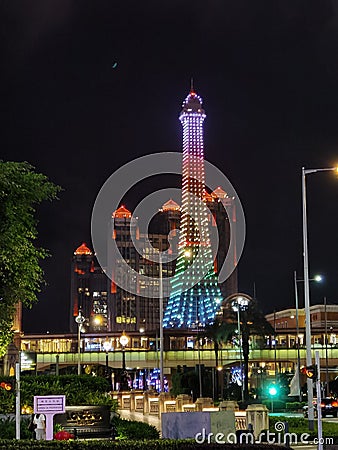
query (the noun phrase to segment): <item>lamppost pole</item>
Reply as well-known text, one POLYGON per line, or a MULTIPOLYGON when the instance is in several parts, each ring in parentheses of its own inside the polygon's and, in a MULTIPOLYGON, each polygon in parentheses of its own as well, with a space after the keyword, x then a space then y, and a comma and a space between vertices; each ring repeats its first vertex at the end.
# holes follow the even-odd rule
POLYGON ((274 372, 275 384, 277 381, 277 341, 276 324, 276 310, 274 310, 274 372))
POLYGON ((164 345, 163 332, 163 266, 161 248, 159 251, 159 299, 160 331, 160 392, 164 392, 164 376, 163 371, 164 367, 163 360, 163 354, 164 350, 163 345, 164 345))
POLYGON ((200 346, 200 342, 201 338, 199 336, 198 338, 198 360, 199 368, 198 372, 199 378, 199 397, 202 398, 203 396, 202 374, 201 363, 200 346))
POLYGON ((81 354, 80 356, 81 348, 81 325, 79 322, 78 327, 78 369, 77 371, 79 376, 81 373, 81 354))
POLYGON ((120 383, 120 389, 122 390, 126 390, 128 389, 128 385, 126 369, 125 352, 125 348, 129 341, 129 339, 123 330, 123 332, 121 336, 120 335, 119 341, 122 347, 122 371, 120 383))
POLYGON ((328 345, 327 326, 327 300, 325 295, 324 299, 325 323, 325 368, 326 366, 325 373, 325 381, 326 387, 325 392, 327 397, 329 397, 330 393, 329 382, 328 363, 328 345))
POLYGON ((111 350, 112 346, 111 341, 110 341, 107 336, 106 339, 103 343, 103 347, 105 351, 105 376, 108 377, 109 373, 109 351, 111 350))
POLYGON ((242 400, 243 402, 247 400, 248 394, 248 361, 249 349, 248 332, 246 328, 247 319, 246 316, 249 303, 252 299, 252 298, 243 294, 234 294, 227 299, 232 298, 231 306, 233 311, 237 313, 237 323, 239 344, 240 350, 241 380, 242 384, 241 388, 242 400), (240 314, 242 311, 242 323, 243 325, 241 329, 240 314), (243 371, 243 363, 244 361, 244 374, 243 371))
POLYGON ((240 355, 240 366, 241 386, 241 397, 243 403, 244 401, 244 380, 243 373, 242 354, 242 349, 240 321, 240 307, 238 303, 237 304, 237 321, 238 335, 238 339, 240 355))
POLYGON ((81 373, 81 328, 86 319, 85 318, 82 314, 81 308, 80 310, 79 308, 78 316, 76 316, 75 320, 78 326, 78 365, 77 372, 79 376, 81 373))
MULTIPOLYGON (((309 282, 308 253, 308 239, 307 218, 306 195, 306 175, 308 174, 326 171, 337 171, 337 168, 308 169, 302 168, 302 208, 303 230, 303 254, 304 276, 304 301, 306 325, 305 331, 306 337, 306 363, 308 367, 312 364, 311 345, 311 324, 310 305, 309 282)), ((308 409, 308 422, 309 430, 314 430, 314 419, 313 396, 313 383, 311 378, 307 378, 308 409)))
POLYGON ((125 346, 123 346, 122 349, 122 368, 124 372, 126 369, 125 353, 125 346))
POLYGON ((301 387, 300 378, 300 355, 299 334, 299 308, 298 297, 297 278, 297 274, 295 270, 294 272, 294 281, 295 297, 296 317, 296 325, 297 353, 297 367, 298 375, 297 373, 298 380, 299 400, 301 403, 302 399, 301 387))

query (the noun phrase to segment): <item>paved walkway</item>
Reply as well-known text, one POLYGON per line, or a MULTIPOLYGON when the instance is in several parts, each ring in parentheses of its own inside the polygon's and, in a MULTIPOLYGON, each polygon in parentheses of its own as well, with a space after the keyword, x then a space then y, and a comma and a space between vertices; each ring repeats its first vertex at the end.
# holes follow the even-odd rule
POLYGON ((123 410, 119 409, 118 412, 122 418, 132 420, 144 422, 154 426, 161 432, 161 422, 158 416, 156 415, 143 415, 143 413, 135 412, 131 412, 127 410, 123 410))

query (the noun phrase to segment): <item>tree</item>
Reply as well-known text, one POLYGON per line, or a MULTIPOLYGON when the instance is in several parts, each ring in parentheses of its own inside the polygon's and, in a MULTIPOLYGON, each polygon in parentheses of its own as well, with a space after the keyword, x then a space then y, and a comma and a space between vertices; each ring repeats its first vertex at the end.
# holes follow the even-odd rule
POLYGON ((36 221, 35 216, 36 208, 42 201, 55 199, 60 188, 49 181, 45 175, 35 172, 34 168, 27 162, 6 162, 0 161, 0 300, 1 304, 0 313, 0 356, 4 355, 12 337, 12 326, 16 305, 21 301, 24 306, 31 307, 37 300, 37 295, 43 282, 43 272, 39 262, 48 255, 47 251, 34 245, 37 235, 36 221))
POLYGON ((227 323, 220 320, 216 316, 216 320, 211 324, 207 324, 204 330, 200 333, 200 337, 205 337, 209 339, 213 342, 215 355, 215 364, 216 370, 219 365, 219 350, 223 343, 229 342, 233 336, 236 328, 235 324, 231 323, 227 323))
POLYGON ((228 323, 236 324, 238 320, 237 312, 234 306, 239 309, 239 313, 242 343, 243 364, 244 374, 244 388, 243 392, 244 396, 244 401, 248 401, 249 397, 248 382, 249 362, 250 340, 250 336, 261 336, 263 337, 274 334, 274 330, 270 323, 266 320, 264 315, 259 308, 256 300, 244 294, 234 294, 224 301, 224 305, 222 308, 223 316, 223 320, 228 323), (243 299, 247 300, 242 304, 238 303, 238 299, 243 299))
MULTIPOLYGON (((177 366, 177 371, 173 374, 172 379, 172 387, 170 391, 171 394, 176 396, 180 394, 184 394, 193 395, 194 401, 199 395, 199 376, 197 367, 193 368, 177 366)), ((213 395, 212 388, 212 373, 208 369, 204 368, 202 370, 202 389, 204 397, 210 397, 213 395)))
POLYGON ((218 398, 219 392, 219 374, 218 370, 219 364, 219 351, 223 344, 229 342, 232 338, 235 332, 236 327, 234 323, 229 323, 222 321, 222 319, 217 316, 214 322, 207 324, 203 331, 200 332, 198 337, 199 339, 205 337, 211 340, 213 343, 215 355, 215 374, 214 378, 215 382, 215 393, 218 398))

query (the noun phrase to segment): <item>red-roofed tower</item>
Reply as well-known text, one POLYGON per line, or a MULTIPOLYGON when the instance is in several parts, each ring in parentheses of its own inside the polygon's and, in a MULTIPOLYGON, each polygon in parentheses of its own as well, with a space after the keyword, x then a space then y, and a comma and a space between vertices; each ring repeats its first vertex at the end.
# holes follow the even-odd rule
POLYGON ((84 326, 87 332, 101 332, 110 330, 110 319, 111 315, 108 297, 108 284, 109 280, 97 261, 95 255, 86 243, 82 243, 74 252, 71 267, 71 303, 70 330, 75 332, 77 328, 75 318, 78 314, 80 308, 83 315, 86 319, 84 326))

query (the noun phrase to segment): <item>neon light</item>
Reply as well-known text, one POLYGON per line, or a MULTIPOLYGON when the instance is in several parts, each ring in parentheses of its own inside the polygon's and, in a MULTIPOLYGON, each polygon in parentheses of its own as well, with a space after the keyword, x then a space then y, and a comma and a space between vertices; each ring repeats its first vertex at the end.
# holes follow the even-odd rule
POLYGON ((182 185, 181 230, 179 244, 179 252, 175 275, 171 284, 172 290, 165 312, 163 320, 163 327, 187 328, 204 325, 213 321, 222 299, 220 290, 214 270, 214 265, 209 236, 207 211, 201 206, 206 197, 205 184, 203 131, 203 123, 206 116, 202 106, 202 99, 195 92, 191 91, 184 101, 182 111, 179 118, 183 128, 183 152, 182 185), (187 275, 186 271, 197 256, 201 256, 202 264, 197 264, 187 275), (200 280, 193 287, 188 288, 194 279, 200 280))

